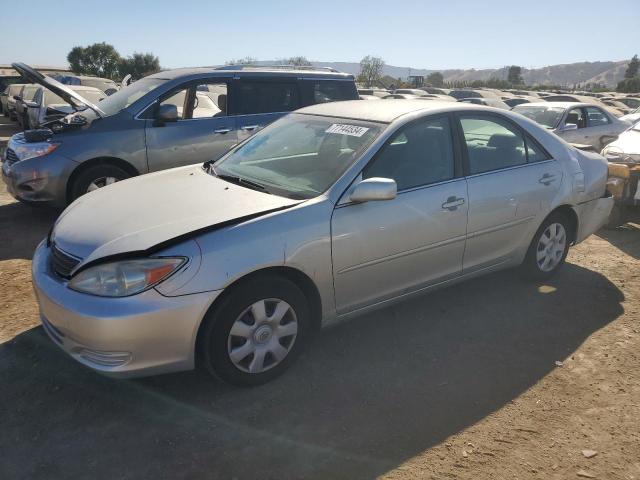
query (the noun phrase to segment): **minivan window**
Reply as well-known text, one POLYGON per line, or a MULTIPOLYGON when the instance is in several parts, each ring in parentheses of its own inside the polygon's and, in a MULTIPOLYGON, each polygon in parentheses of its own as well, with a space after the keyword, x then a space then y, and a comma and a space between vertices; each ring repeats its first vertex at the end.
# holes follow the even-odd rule
POLYGON ((143 78, 119 90, 112 95, 105 98, 100 102, 99 106, 106 116, 114 115, 131 105, 143 96, 167 82, 167 79, 151 78, 143 78))
POLYGON ((213 173, 219 176, 228 176, 238 178, 263 186, 267 192, 298 199, 313 198, 325 191, 344 173, 378 135, 381 130, 380 124, 347 119, 298 114, 289 114, 257 133, 247 141, 229 152, 214 165, 213 173))
POLYGON ((263 82, 256 82, 246 81, 239 83, 237 112, 239 114, 253 114, 277 112, 287 112, 297 109, 300 105, 297 83, 263 82))
POLYGON ((352 82, 342 81, 321 80, 313 82, 313 95, 315 103, 323 103, 335 101, 352 100, 357 98, 357 92, 354 91, 354 86, 352 82))

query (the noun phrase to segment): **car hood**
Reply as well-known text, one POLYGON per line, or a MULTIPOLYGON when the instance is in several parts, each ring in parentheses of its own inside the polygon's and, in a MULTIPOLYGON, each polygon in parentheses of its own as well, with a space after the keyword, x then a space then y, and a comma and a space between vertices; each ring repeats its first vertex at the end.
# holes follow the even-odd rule
POLYGON ((60 249, 80 259, 79 269, 100 259, 127 254, 149 254, 202 232, 235 224, 295 205, 301 201, 264 193, 227 182, 208 174, 199 164, 132 178, 86 194, 70 205, 57 220, 51 234, 51 240, 60 249))
POLYGON ((624 132, 613 142, 608 145, 608 147, 615 147, 620 149, 624 153, 628 155, 635 155, 640 154, 640 131, 633 129, 629 129, 624 132))
POLYGON ((51 91, 74 107, 75 110, 80 110, 84 106, 88 107, 101 117, 105 116, 104 112, 97 106, 80 95, 75 91, 69 88, 65 85, 50 77, 44 75, 24 63, 18 62, 11 65, 23 77, 33 83, 39 84, 51 91))

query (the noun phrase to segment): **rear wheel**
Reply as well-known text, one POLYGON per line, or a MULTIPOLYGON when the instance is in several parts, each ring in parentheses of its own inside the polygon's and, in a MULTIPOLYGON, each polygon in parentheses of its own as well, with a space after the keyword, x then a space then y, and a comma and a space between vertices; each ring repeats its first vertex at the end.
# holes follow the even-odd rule
POLYGON ((114 165, 104 164, 91 167, 80 173, 74 181, 71 190, 71 201, 75 200, 86 193, 93 191, 130 177, 126 171, 114 165))
POLYGON ((527 253, 524 261, 521 266, 523 273, 530 278, 537 280, 542 280, 551 277, 561 268, 565 261, 571 239, 571 233, 570 224, 567 220, 566 216, 560 213, 554 213, 549 216, 539 228, 534 236, 527 253))
POLYGON ((305 346, 310 329, 310 316, 308 303, 305 296, 299 288, 287 279, 277 276, 261 276, 250 280, 236 287, 215 309, 208 313, 200 344, 201 350, 201 359, 209 372, 229 383, 239 386, 252 386, 262 384, 275 378, 284 372, 292 363, 305 346))

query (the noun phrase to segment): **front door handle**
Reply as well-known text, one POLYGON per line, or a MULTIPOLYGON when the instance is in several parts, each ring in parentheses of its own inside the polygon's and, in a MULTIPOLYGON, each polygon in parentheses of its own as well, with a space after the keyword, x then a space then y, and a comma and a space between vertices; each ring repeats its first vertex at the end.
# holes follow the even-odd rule
POLYGON ((242 126, 241 129, 247 131, 252 131, 259 128, 261 126, 259 125, 248 125, 246 126, 242 126))
POLYGON ((457 210, 457 208, 465 203, 465 199, 463 198, 458 198, 454 196, 452 196, 447 198, 446 202, 442 203, 442 208, 446 210, 453 211, 457 210))
POLYGON ((230 128, 221 128, 213 131, 213 133, 218 134, 225 134, 230 132, 233 130, 230 128))
POLYGON ((549 174, 550 173, 546 173, 539 179, 539 183, 540 183, 546 186, 550 185, 554 180, 555 182, 555 175, 549 174))

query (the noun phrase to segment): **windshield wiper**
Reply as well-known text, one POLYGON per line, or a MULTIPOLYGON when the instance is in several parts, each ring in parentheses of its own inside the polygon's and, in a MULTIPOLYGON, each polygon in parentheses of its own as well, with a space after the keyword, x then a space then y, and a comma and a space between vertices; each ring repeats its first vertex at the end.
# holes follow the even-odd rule
POLYGON ((206 165, 205 163, 205 168, 207 168, 210 173, 219 178, 232 183, 268 193, 270 193, 265 186, 257 182, 250 180, 237 176, 226 174, 218 173, 215 168, 212 164, 206 165))

